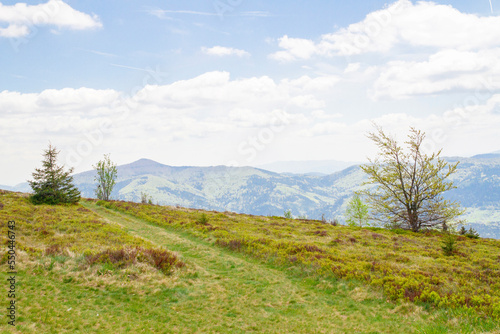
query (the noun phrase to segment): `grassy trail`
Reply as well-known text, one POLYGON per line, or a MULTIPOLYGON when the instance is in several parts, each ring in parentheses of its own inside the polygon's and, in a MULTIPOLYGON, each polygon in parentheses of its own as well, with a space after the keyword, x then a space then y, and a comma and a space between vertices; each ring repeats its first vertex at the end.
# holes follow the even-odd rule
POLYGON ((168 311, 167 332, 199 332, 244 333, 249 332, 282 333, 286 332, 303 333, 446 333, 446 326, 439 328, 428 326, 430 318, 436 317, 411 306, 401 307, 381 300, 379 295, 369 292, 361 287, 353 288, 338 282, 301 279, 284 271, 237 253, 230 252, 177 230, 172 230, 156 226, 137 218, 84 202, 85 207, 92 210, 105 219, 120 225, 130 233, 177 252, 190 269, 179 275, 177 298, 168 311))

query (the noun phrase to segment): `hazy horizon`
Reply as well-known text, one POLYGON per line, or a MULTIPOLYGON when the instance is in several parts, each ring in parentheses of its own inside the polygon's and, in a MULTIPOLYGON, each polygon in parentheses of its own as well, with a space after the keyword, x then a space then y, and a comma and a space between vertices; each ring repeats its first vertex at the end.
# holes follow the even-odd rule
MULTIPOLYGON (((122 163, 117 166, 122 166, 132 164, 141 160, 148 160, 164 165, 174 167, 215 167, 219 166, 232 167, 250 167, 269 170, 269 171, 273 171, 273 169, 265 169, 266 165, 281 164, 290 162, 291 163, 307 163, 311 162, 320 163, 332 162, 352 164, 348 166, 354 165, 358 163, 364 163, 368 160, 356 162, 351 161, 329 160, 309 160, 275 161, 268 163, 260 165, 244 165, 240 166, 222 165, 191 165, 181 164, 175 165, 166 163, 148 158, 141 158, 136 160, 122 163)), ((32 179, 31 175, 30 173, 30 177, 25 180, 18 182, 7 184, 9 183, 0 183, 0 185, 11 187, 14 187, 27 181, 32 179)), ((463 158, 470 158, 477 155, 488 154, 500 154, 500 149, 499 151, 489 152, 476 154, 471 156, 449 156, 448 158, 458 157, 463 158)), ((77 174, 86 172, 94 170, 92 168, 85 170, 81 170, 72 174, 77 174)), ((323 173, 316 170, 312 170, 302 173, 323 173)), ((287 171, 276 171, 279 173, 287 173, 287 171)), ((35 167, 37 168, 41 167, 41 163, 35 167)), ((348 167, 343 168, 337 170, 339 171, 348 167)), ((294 171, 289 173, 295 173, 294 171)))
POLYGON ((163 164, 175 166, 259 166, 279 161, 363 161, 377 153, 376 147, 366 136, 375 122, 403 142, 411 125, 427 133, 426 151, 443 150, 442 156, 470 156, 498 151, 500 120, 500 1, 413 1, 409 0, 305 3, 301 1, 199 1, 167 3, 155 0, 139 2, 107 1, 64 2, 59 0, 45 0, 29 4, 21 2, 0 3, 0 46, 3 56, 0 71, 0 144, 3 162, 0 166, 0 185, 14 185, 26 181, 41 163, 43 150, 51 143, 61 151, 59 163, 75 168, 75 174, 88 170, 108 152, 119 166, 145 157, 163 164))

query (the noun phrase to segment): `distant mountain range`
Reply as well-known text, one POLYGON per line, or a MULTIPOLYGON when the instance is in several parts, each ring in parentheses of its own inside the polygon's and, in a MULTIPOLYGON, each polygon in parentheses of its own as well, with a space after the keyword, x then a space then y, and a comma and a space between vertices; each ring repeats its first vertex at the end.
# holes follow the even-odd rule
MULTIPOLYGON (((141 192, 147 193, 155 204, 172 205, 222 211, 230 211, 260 215, 283 215, 285 210, 290 210, 294 216, 306 216, 312 219, 320 219, 324 213, 327 219, 337 218, 342 221, 347 201, 367 178, 358 165, 348 167, 340 171, 323 176, 318 170, 308 169, 317 173, 305 173, 307 163, 297 163, 289 170, 300 170, 300 174, 274 172, 254 167, 229 167, 225 166, 207 167, 174 167, 161 164, 151 160, 142 159, 130 164, 118 166, 118 176, 116 185, 112 195, 115 199, 134 201, 140 201, 141 192)), ((481 236, 500 238, 500 153, 478 155, 470 158, 446 157, 449 162, 460 161, 459 168, 452 178, 458 188, 446 193, 446 198, 460 201, 467 211, 464 217, 469 224, 480 232, 481 236)), ((94 185, 95 170, 74 175, 74 180, 84 197, 94 197, 94 185)), ((22 191, 26 192, 30 190, 28 184, 24 183, 15 187, 7 187, 3 189, 22 191)), ((286 162, 276 164, 274 168, 282 168, 286 162)), ((327 161, 320 164, 328 165, 327 161)))
POLYGON ((351 166, 361 164, 361 162, 350 162, 331 160, 326 160, 318 161, 315 160, 311 161, 280 161, 257 166, 259 168, 270 171, 280 173, 306 174, 307 175, 326 175, 334 173, 345 169, 351 166))

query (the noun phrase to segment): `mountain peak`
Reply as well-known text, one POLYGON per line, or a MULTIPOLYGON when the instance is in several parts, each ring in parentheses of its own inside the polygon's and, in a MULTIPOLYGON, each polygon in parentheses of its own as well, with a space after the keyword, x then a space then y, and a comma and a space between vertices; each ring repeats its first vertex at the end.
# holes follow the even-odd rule
POLYGON ((129 164, 127 165, 130 167, 138 167, 155 166, 163 166, 163 164, 162 164, 150 159, 143 158, 129 164))

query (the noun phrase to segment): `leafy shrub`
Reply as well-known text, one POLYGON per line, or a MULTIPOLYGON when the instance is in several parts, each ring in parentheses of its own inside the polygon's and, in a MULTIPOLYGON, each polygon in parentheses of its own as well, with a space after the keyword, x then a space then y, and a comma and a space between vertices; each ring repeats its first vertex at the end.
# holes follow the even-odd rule
POLYGON ((320 236, 328 236, 328 235, 327 231, 323 230, 317 230, 319 231, 314 231, 313 234, 320 236))
POLYGON ((152 197, 145 192, 141 192, 141 203, 144 204, 152 204, 152 197))
POLYGON ((203 225, 207 225, 209 221, 209 220, 208 216, 204 213, 203 212, 199 218, 198 218, 196 222, 199 224, 203 225))
POLYGON ((475 229, 471 228, 469 228, 469 229, 465 234, 466 237, 473 239, 477 239, 479 238, 479 234, 475 229))
POLYGON ((185 263, 181 261, 172 253, 166 250, 160 249, 148 248, 150 249, 143 249, 143 253, 145 254, 149 261, 148 262, 158 269, 164 273, 168 273, 174 266, 180 268, 185 266, 185 263))
POLYGON ((53 255, 60 254, 61 252, 60 246, 58 245, 51 245, 45 249, 45 254, 48 255, 53 255))
POLYGON ((472 239, 478 239, 479 237, 479 233, 474 229, 472 227, 468 230, 464 227, 466 226, 461 226, 461 228, 458 233, 460 233, 459 234, 472 239))
POLYGON ((233 239, 228 241, 226 240, 217 239, 216 242, 217 245, 224 247, 226 247, 234 251, 241 250, 242 247, 244 243, 240 240, 235 240, 233 239))
POLYGON ((284 211, 284 217, 288 219, 293 219, 293 214, 292 216, 291 210, 288 210, 284 211))
POLYGON ((446 233, 446 234, 442 242, 442 246, 441 247, 445 256, 450 256, 454 253, 456 252, 456 236, 450 233, 446 233))

